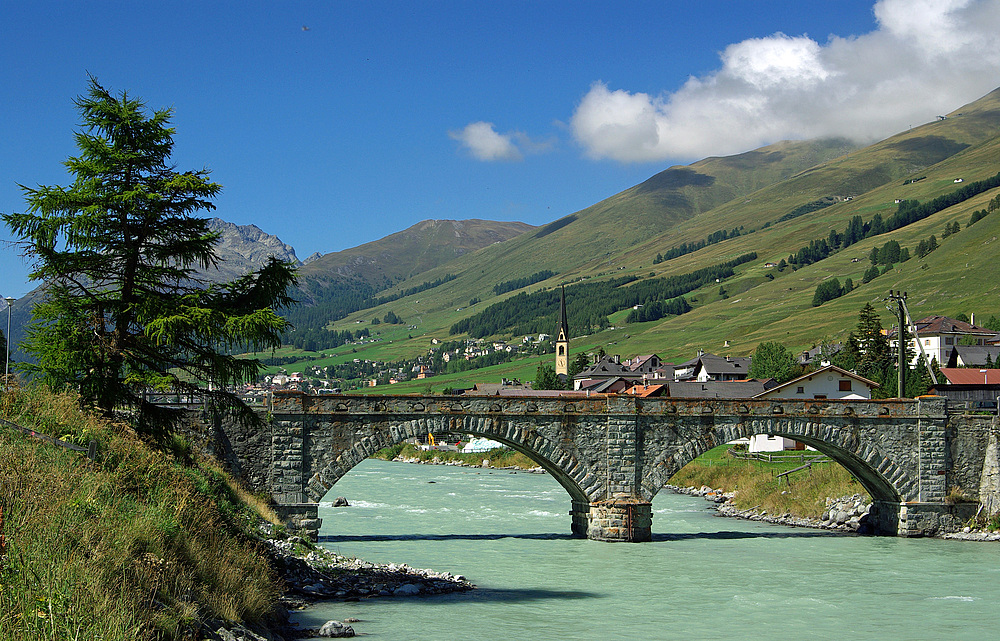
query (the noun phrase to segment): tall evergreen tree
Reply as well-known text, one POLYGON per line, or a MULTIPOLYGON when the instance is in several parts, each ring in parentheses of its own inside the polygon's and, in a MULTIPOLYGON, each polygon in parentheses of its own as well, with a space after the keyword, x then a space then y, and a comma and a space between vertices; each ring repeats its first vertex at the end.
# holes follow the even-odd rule
POLYGON ((871 303, 868 303, 860 310, 856 330, 849 335, 846 346, 838 360, 838 365, 847 369, 853 369, 860 375, 879 383, 885 388, 886 374, 892 366, 892 356, 887 338, 883 333, 881 320, 871 303))
POLYGON ((221 186, 209 180, 208 170, 177 172, 170 163, 174 130, 169 125, 170 109, 147 112, 145 104, 126 95, 114 96, 91 77, 88 94, 76 100, 85 128, 75 136, 80 153, 64 163, 75 178, 70 186, 23 187, 28 213, 2 215, 34 264, 30 278, 45 282, 47 298, 35 308, 25 348, 38 359, 31 369, 52 384, 78 388, 83 403, 109 415, 124 409, 142 433, 162 435, 176 414, 146 401, 145 391, 193 391, 206 383, 211 389, 205 392, 222 407, 252 421, 253 414, 227 387, 255 377, 262 366, 257 360, 232 357, 231 351, 262 350, 278 346, 288 323, 272 310, 292 302, 285 291, 295 280, 293 267, 272 258, 264 267, 227 284, 203 282, 196 271, 217 265, 214 248, 219 238, 195 212, 211 209, 221 186))

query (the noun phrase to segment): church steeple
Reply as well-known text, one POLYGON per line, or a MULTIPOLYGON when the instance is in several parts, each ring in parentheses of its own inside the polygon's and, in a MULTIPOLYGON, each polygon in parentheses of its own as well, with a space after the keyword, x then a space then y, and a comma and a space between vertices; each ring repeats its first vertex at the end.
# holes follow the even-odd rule
POLYGON ((555 343, 556 353, 555 373, 568 378, 569 362, 568 354, 569 342, 569 333, 566 309, 565 287, 561 285, 560 323, 557 336, 555 343))

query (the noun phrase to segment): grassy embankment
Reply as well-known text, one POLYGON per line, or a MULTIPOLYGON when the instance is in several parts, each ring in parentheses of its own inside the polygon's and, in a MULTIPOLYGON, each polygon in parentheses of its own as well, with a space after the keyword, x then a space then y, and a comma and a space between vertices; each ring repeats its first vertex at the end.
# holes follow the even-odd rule
POLYGON ((433 450, 421 450, 412 444, 400 443, 391 447, 385 448, 375 453, 372 458, 391 461, 397 457, 411 459, 415 458, 421 461, 430 463, 436 458, 440 464, 452 462, 457 462, 472 466, 480 466, 484 460, 489 460, 491 466, 497 468, 510 467, 524 469, 537 468, 538 464, 522 453, 504 448, 500 448, 480 453, 468 453, 433 450))
POLYGON ((726 491, 735 491, 734 502, 739 509, 761 509, 773 514, 790 513, 794 516, 816 518, 821 516, 826 505, 826 498, 836 498, 857 494, 868 496, 864 489, 845 468, 834 462, 823 462, 780 478, 778 474, 801 466, 803 458, 807 461, 818 456, 818 452, 796 452, 778 463, 738 460, 728 455, 728 444, 710 450, 683 468, 671 478, 671 485, 699 487, 703 485, 726 491))
POLYGON ((270 618, 281 590, 280 581, 249 534, 267 507, 248 508, 249 496, 213 464, 193 460, 184 441, 175 437, 164 452, 149 446, 123 425, 109 423, 79 411, 74 397, 37 388, 10 391, 1 398, 0 417, 51 436, 84 444, 95 438, 100 445, 97 460, 0 426, 0 504, 6 555, 0 551, 0 639, 91 639, 116 640, 196 638, 202 620, 262 622, 270 618))

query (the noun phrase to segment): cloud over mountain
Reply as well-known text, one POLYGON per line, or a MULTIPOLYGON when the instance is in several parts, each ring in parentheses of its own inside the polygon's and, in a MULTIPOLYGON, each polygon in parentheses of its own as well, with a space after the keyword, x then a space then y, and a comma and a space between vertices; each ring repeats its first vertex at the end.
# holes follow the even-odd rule
POLYGON ((781 33, 731 44, 721 54, 721 68, 705 77, 691 77, 679 90, 655 95, 615 88, 595 81, 577 106, 570 122, 571 133, 589 157, 627 162, 647 162, 736 153, 784 139, 843 136, 866 142, 927 121, 1000 86, 1000 4, 994 0, 879 0, 873 9, 879 28, 867 34, 849 38, 830 36, 824 44, 806 36, 791 36, 781 33))

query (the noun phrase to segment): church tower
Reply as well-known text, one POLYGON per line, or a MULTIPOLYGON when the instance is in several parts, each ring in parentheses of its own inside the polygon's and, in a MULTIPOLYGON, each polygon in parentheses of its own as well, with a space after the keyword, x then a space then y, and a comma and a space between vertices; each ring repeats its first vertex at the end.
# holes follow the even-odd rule
POLYGON ((560 323, 555 344, 556 353, 555 374, 568 378, 569 364, 569 333, 566 309, 565 288, 566 287, 562 286, 560 312, 560 323))

